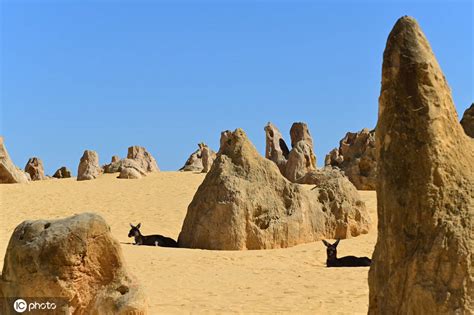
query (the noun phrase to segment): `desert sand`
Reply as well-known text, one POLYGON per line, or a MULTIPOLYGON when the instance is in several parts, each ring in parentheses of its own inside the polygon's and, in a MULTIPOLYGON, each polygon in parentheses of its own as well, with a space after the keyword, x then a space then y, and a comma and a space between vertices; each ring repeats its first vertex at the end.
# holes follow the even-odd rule
MULTIPOLYGON (((4 267, 3 260, 10 236, 17 225, 28 219, 51 219, 60 218, 83 212, 95 212, 104 217, 109 224, 113 235, 120 241, 128 268, 144 286, 148 294, 150 314, 201 313, 247 313, 366 314, 368 307, 368 267, 354 268, 325 268, 326 253, 324 245, 320 242, 309 243, 285 249, 249 251, 216 251, 138 246, 131 245, 133 240, 128 238, 129 224, 142 222, 142 234, 161 234, 177 239, 188 205, 205 175, 191 172, 157 172, 137 180, 127 180, 117 179, 117 174, 105 174, 92 181, 78 181, 74 178, 32 182, 25 184, 0 185, 0 211, 2 219, 0 229, 0 268, 4 267)), ((377 238, 376 195, 375 191, 359 191, 374 222, 369 234, 341 241, 338 247, 338 255, 371 256, 377 238)))

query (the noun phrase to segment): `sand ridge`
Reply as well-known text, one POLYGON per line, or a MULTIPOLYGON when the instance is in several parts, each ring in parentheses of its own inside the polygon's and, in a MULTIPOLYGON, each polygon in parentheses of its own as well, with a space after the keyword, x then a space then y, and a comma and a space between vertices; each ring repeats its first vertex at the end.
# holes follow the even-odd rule
MULTIPOLYGON (((148 293, 150 314, 203 313, 235 313, 366 314, 368 306, 367 268, 337 268, 329 269, 325 267, 326 254, 324 245, 320 242, 308 243, 285 249, 250 251, 217 251, 148 247, 131 245, 132 239, 127 238, 130 223, 142 222, 142 234, 161 234, 177 239, 189 203, 205 175, 191 172, 157 172, 138 180, 122 180, 116 178, 117 174, 104 174, 95 180, 79 182, 74 178, 33 182, 22 184, 0 185, 0 211, 2 219, 0 229, 0 267, 3 267, 3 260, 10 236, 17 225, 26 219, 55 219, 87 211, 95 212, 103 216, 110 226, 113 235, 120 241, 129 270, 141 281, 148 293)), ((376 240, 376 196, 374 191, 359 191, 374 222, 370 234, 342 241, 338 247, 339 255, 371 256, 376 240)))

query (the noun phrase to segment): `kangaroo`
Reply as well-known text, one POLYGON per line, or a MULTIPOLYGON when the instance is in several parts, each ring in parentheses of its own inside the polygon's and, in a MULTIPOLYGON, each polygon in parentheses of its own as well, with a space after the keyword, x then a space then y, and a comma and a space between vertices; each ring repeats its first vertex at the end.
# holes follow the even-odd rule
POLYGON ((363 257, 347 256, 341 258, 337 258, 337 246, 340 240, 341 239, 337 239, 337 240, 333 245, 323 239, 322 241, 327 248, 327 259, 326 263, 327 267, 355 267, 370 266, 371 262, 371 259, 367 257, 363 257))
POLYGON ((164 247, 178 247, 177 242, 171 238, 160 235, 150 235, 146 236, 142 235, 140 231, 141 224, 140 222, 137 226, 133 226, 130 222, 131 229, 129 232, 128 237, 134 237, 135 241, 135 245, 157 246, 164 247))

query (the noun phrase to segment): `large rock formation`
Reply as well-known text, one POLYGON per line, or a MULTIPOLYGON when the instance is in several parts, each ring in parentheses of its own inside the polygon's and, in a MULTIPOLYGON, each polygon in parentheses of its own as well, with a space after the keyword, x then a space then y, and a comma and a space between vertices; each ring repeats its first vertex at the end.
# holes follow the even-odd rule
POLYGON ((54 173, 53 177, 56 178, 60 179, 65 178, 70 178, 71 176, 71 171, 66 167, 64 166, 60 168, 54 173))
POLYGON ((138 179, 143 177, 146 176, 146 172, 142 169, 142 167, 138 160, 128 159, 124 159, 120 161, 120 173, 118 177, 118 178, 127 179, 138 179))
POLYGON ((243 131, 238 128, 235 132, 225 131, 221 137, 221 146, 213 166, 196 193, 188 209, 179 238, 179 245, 183 247, 226 250, 261 249, 289 247, 300 243, 316 241, 324 237, 329 238, 355 236, 368 231, 369 225, 369 217, 362 202, 351 207, 332 207, 329 199, 333 197, 325 187, 311 189, 307 186, 292 183, 283 177, 275 163, 260 156, 243 131))
POLYGON ((100 175, 102 171, 99 165, 99 159, 98 154, 94 151, 89 150, 85 150, 83 156, 81 157, 80 162, 78 169, 78 174, 77 179, 78 181, 95 179, 100 175))
POLYGON ((129 150, 128 151, 127 158, 135 160, 140 164, 140 168, 144 170, 146 172, 154 172, 159 171, 159 169, 155 159, 144 147, 138 146, 132 146, 127 149, 129 150))
POLYGON ((29 175, 28 175, 16 167, 11 160, 9 155, 4 144, 3 137, 0 136, 0 183, 26 183, 29 179, 29 175))
POLYGON ((316 158, 313 147, 313 141, 309 132, 309 130, 306 124, 299 122, 292 125, 290 132, 292 148, 288 156, 288 160, 286 164, 285 173, 285 177, 291 181, 296 182, 308 173, 312 171, 316 170, 316 158))
POLYGON ((207 145, 203 144, 202 143, 201 152, 202 163, 203 167, 202 172, 205 173, 209 172, 214 161, 216 157, 216 155, 207 145))
MULTIPOLYGON (((90 213, 85 213, 60 220, 48 220, 26 221, 17 226, 10 240, 5 256, 3 270, 0 280, 0 288, 1 298, 15 297, 40 297, 59 298, 67 300, 68 308, 65 314, 147 314, 147 304, 141 288, 136 281, 127 271, 124 264, 124 260, 119 242, 113 238, 110 232, 110 228, 100 216, 90 213)), ((9 311, 3 308, 0 313, 6 313, 9 311)))
POLYGON ((382 86, 379 101, 379 116, 376 133, 376 146, 378 166, 377 175, 378 225, 378 237, 369 274, 369 314, 474 314, 473 271, 472 267, 474 196, 474 143, 461 129, 452 99, 450 89, 427 40, 415 20, 409 17, 403 17, 397 21, 389 36, 383 57, 382 86))
POLYGON ((335 166, 341 169, 358 190, 375 190, 376 178, 376 172, 375 143, 375 130, 369 131, 366 127, 360 131, 356 133, 348 132, 340 142, 339 147, 332 150, 325 158, 325 165, 335 166))
POLYGON ((44 174, 44 168, 43 163, 40 158, 35 157, 31 157, 28 161, 25 167, 25 172, 29 174, 32 181, 45 180, 46 178, 44 174))
POLYGON ((474 103, 467 109, 466 109, 460 122, 466 134, 472 138, 474 138, 474 103))
POLYGON ((279 168, 281 173, 285 175, 287 160, 290 152, 280 132, 277 127, 270 122, 264 128, 266 135, 266 144, 265 157, 276 163, 279 168))

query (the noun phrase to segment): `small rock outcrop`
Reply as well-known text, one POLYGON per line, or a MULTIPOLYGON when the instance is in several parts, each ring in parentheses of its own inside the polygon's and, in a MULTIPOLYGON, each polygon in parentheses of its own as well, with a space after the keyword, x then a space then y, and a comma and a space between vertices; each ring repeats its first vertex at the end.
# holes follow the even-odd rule
POLYGON ((181 171, 190 171, 199 172, 203 171, 203 157, 202 152, 204 147, 207 147, 209 151, 209 155, 207 152, 207 159, 209 167, 208 167, 210 170, 210 165, 212 165, 212 162, 215 159, 216 153, 211 149, 204 143, 199 143, 198 145, 198 149, 192 153, 188 159, 187 160, 185 164, 180 170, 181 171), (209 161, 209 157, 211 157, 212 161, 210 159, 209 161))
MULTIPOLYGON (((66 314, 147 314, 147 301, 142 288, 126 269, 122 252, 119 242, 113 238, 110 232, 110 228, 100 216, 90 213, 86 213, 58 220, 47 220, 25 221, 15 228, 8 245, 5 256, 3 270, 0 280, 0 298, 17 297, 38 297, 61 298, 68 302, 66 314)), ((3 314, 8 312, 4 309, 0 310, 3 314)), ((3 307, 11 307, 5 303, 3 307)))
POLYGON ((128 159, 124 159, 120 161, 120 173, 118 177, 118 178, 125 179, 138 179, 143 177, 146 176, 146 172, 141 168, 141 164, 136 160, 128 159))
POLYGON ((78 169, 78 174, 77 179, 78 181, 87 180, 91 180, 96 178, 100 175, 102 171, 99 165, 99 159, 98 154, 94 151, 86 150, 80 160, 80 163, 78 169))
POLYGON ((114 163, 120 161, 120 157, 116 155, 114 155, 113 157, 112 155, 111 162, 112 163, 114 163))
POLYGON ((196 193, 188 209, 179 238, 179 246, 184 247, 224 250, 263 249, 289 247, 300 243, 316 241, 324 237, 331 238, 354 236, 368 232, 370 219, 363 203, 351 207, 333 208, 323 195, 328 193, 325 188, 314 188, 292 183, 283 177, 275 163, 261 156, 242 130, 238 129, 233 132, 227 131, 221 134, 221 146, 214 164, 196 193))
POLYGON ((29 175, 28 175, 18 168, 12 162, 4 144, 4 139, 0 135, 0 183, 26 183, 29 179, 29 175))
POLYGON ((113 157, 112 155, 111 163, 107 164, 102 167, 105 174, 106 173, 116 173, 121 171, 121 158, 115 155, 113 157))
POLYGON ((314 153, 313 141, 306 123, 297 122, 292 125, 290 132, 292 148, 288 156, 285 171, 285 177, 292 182, 296 182, 308 173, 312 171, 316 170, 316 157, 314 153))
POLYGON ((280 132, 277 127, 270 122, 264 128, 266 135, 266 144, 265 157, 270 160, 276 163, 282 174, 285 174, 286 169, 286 165, 288 158, 290 152, 280 132))
POLYGON ((472 138, 474 138, 474 103, 467 109, 466 109, 460 122, 466 134, 472 138))
POLYGON ((46 179, 44 172, 44 168, 42 160, 36 157, 31 157, 28 161, 25 167, 25 172, 29 174, 32 181, 37 181, 46 179))
POLYGON ((379 114, 376 132, 377 178, 378 237, 369 274, 369 314, 474 314, 473 258, 474 168, 474 142, 464 132, 459 123, 448 84, 426 38, 414 18, 402 17, 397 22, 389 35, 383 57, 381 94, 379 100, 379 114))
POLYGON ((128 148, 128 151, 127 158, 130 159, 136 160, 139 164, 141 169, 145 171, 146 172, 154 172, 159 171, 159 169, 155 159, 144 147, 138 146, 132 146, 128 148))
POLYGON ((209 172, 216 157, 216 154, 207 146, 208 145, 202 144, 201 150, 202 164, 203 166, 202 173, 206 173, 209 172))
POLYGON ((377 166, 375 154, 375 130, 369 131, 366 127, 360 131, 355 133, 351 132, 346 133, 345 137, 341 140, 340 139, 339 147, 332 150, 325 158, 325 165, 337 167, 343 171, 344 173, 355 186, 358 190, 375 190, 376 186, 376 172, 377 166))
POLYGON ((64 166, 60 168, 54 173, 53 177, 56 178, 60 179, 65 178, 70 178, 71 176, 71 171, 66 167, 64 166))

